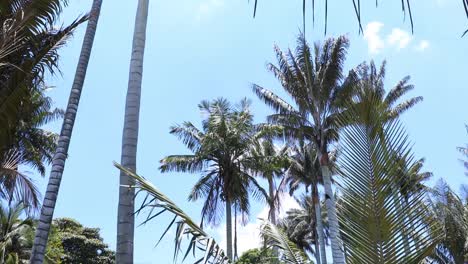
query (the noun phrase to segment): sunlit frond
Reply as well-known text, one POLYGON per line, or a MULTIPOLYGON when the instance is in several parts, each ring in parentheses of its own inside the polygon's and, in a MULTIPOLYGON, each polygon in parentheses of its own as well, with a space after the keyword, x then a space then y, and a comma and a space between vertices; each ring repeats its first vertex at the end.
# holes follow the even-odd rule
POLYGON ((221 247, 217 244, 215 240, 198 225, 179 207, 168 197, 161 192, 151 183, 144 178, 116 163, 115 164, 116 167, 135 180, 135 186, 130 186, 135 189, 140 193, 142 192, 146 193, 146 197, 142 204, 136 213, 138 214, 143 213, 145 209, 151 209, 144 223, 151 221, 163 213, 168 213, 175 216, 162 235, 159 241, 166 236, 171 228, 175 228, 174 262, 183 254, 184 261, 190 253, 197 259, 195 263, 210 264, 225 264, 230 263, 221 247), (186 250, 182 250, 184 238, 188 239, 188 245, 186 250), (201 257, 197 255, 198 250, 204 254, 201 257))

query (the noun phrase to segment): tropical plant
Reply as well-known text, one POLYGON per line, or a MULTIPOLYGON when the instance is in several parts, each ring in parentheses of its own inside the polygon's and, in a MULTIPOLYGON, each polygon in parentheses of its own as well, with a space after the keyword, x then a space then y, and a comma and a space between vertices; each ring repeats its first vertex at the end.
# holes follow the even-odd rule
MULTIPOLYGON (((139 125, 139 118, 141 91, 141 87, 143 75, 143 69, 144 53, 146 41, 146 32, 149 4, 149 0, 139 0, 136 14, 131 57, 128 87, 126 98, 123 132, 121 158, 121 162, 124 167, 136 170, 136 161, 139 125)), ((117 230, 117 242, 116 259, 118 263, 133 263, 134 235, 134 196, 133 189, 124 187, 132 184, 131 179, 121 172, 120 177, 117 230)))
POLYGON ((277 218, 277 214, 281 206, 281 195, 284 193, 286 185, 286 177, 284 177, 285 170, 288 166, 289 162, 289 149, 286 145, 282 147, 276 147, 271 138, 264 138, 255 142, 254 146, 250 151, 248 159, 251 164, 247 165, 257 174, 268 181, 268 195, 266 199, 269 209, 268 220, 274 224, 276 224, 277 218), (279 178, 280 182, 276 183, 279 178))
POLYGON ((263 248, 261 249, 257 248, 255 249, 251 249, 243 253, 239 259, 234 263, 237 264, 279 264, 278 258, 273 249, 263 248))
MULTIPOLYGON (((85 21, 87 17, 81 17, 65 27, 57 28, 55 24, 65 2, 61 0, 39 0, 37 1, 3 1, 0 5, 0 115, 0 150, 4 151, 9 149, 18 142, 18 131, 33 132, 20 127, 24 125, 33 127, 42 120, 43 109, 48 107, 46 98, 42 94, 46 85, 44 79, 45 75, 50 73, 54 74, 58 69, 59 49, 64 45, 78 25, 85 21)), ((44 146, 34 145, 28 147, 39 148, 44 146)))
POLYGON ((33 222, 31 218, 22 219, 19 217, 26 211, 26 207, 21 203, 5 203, 1 205, 0 214, 0 253, 1 251, 0 259, 0 263, 7 263, 13 260, 24 261, 20 263, 25 263, 29 256, 29 250, 27 242, 25 238, 25 233, 32 228, 33 222))
POLYGON ((355 89, 357 93, 354 99, 358 103, 366 104, 371 100, 376 111, 379 111, 384 119, 384 121, 389 121, 397 118, 402 114, 423 100, 422 96, 413 97, 400 103, 397 102, 404 95, 414 89, 413 85, 409 84, 410 77, 406 76, 401 80, 386 94, 384 86, 384 82, 386 71, 386 62, 384 61, 378 70, 373 60, 370 64, 364 63, 360 64, 355 70, 358 76, 359 81, 356 83, 356 87, 355 89))
POLYGON ((260 199, 268 196, 265 191, 249 173, 249 169, 252 164, 248 155, 251 147, 260 136, 261 132, 257 134, 249 108, 250 102, 245 99, 241 101, 238 107, 234 107, 226 100, 221 98, 213 101, 202 101, 199 105, 199 109, 206 118, 202 121, 203 127, 201 131, 189 122, 172 127, 170 132, 181 140, 193 154, 187 155, 171 155, 162 159, 160 169, 163 173, 173 171, 195 173, 201 173, 201 177, 193 188, 189 196, 189 200, 193 201, 203 198, 205 201, 202 210, 202 223, 218 224, 225 208, 227 247, 227 257, 232 260, 232 207, 234 206, 247 215, 249 211, 249 194, 260 199))
MULTIPOLYGON (((312 196, 306 195, 302 195, 300 199, 296 199, 300 206, 300 209, 291 209, 286 212, 286 217, 283 218, 279 226, 283 228, 289 240, 293 242, 296 246, 304 252, 314 255, 317 260, 317 263, 321 263, 320 250, 317 242, 318 236, 317 232, 318 232, 316 217, 314 200, 312 196), (312 248, 314 244, 316 248, 312 248)), ((326 216, 322 215, 319 220, 326 224, 323 225, 325 230, 321 230, 326 236, 328 232, 326 221, 326 216)), ((325 238, 323 242, 327 241, 325 238)))
POLYGON ((263 238, 267 243, 268 247, 278 248, 280 251, 279 259, 280 263, 289 264, 309 264, 313 263, 304 252, 297 248, 293 242, 289 240, 285 232, 276 226, 269 222, 265 221, 262 226, 260 230, 263 238))
POLYGON ((468 263, 468 197, 466 197, 464 201, 454 193, 446 183, 441 180, 432 191, 429 201, 431 211, 437 220, 437 221, 442 227, 442 238, 429 258, 432 263, 443 264, 468 263))
POLYGON ((205 254, 200 258, 193 263, 210 264, 229 264, 231 262, 222 249, 211 236, 207 233, 179 207, 168 197, 161 192, 150 182, 141 176, 121 165, 115 163, 115 166, 121 171, 133 179, 134 185, 124 187, 138 189, 137 195, 142 192, 147 194, 140 207, 136 212, 137 215, 141 213, 146 209, 150 209, 146 219, 143 224, 151 221, 165 212, 172 214, 174 217, 160 238, 158 244, 165 236, 174 224, 176 229, 175 235, 174 262, 178 259, 180 253, 184 253, 183 260, 191 253, 195 258, 198 249, 205 254), (189 244, 186 250, 182 252, 182 243, 185 238, 189 239, 189 244))
POLYGON ((315 230, 313 239, 316 247, 315 254, 317 264, 327 263, 326 248, 325 248, 327 240, 325 236, 320 198, 318 188, 318 184, 323 182, 320 167, 317 156, 317 152, 314 146, 306 143, 302 139, 291 148, 293 153, 290 158, 290 166, 287 171, 286 180, 288 182, 291 196, 299 187, 304 186, 307 194, 310 187, 312 190, 312 200, 314 208, 313 211, 315 215, 311 224, 315 225, 315 230))
MULTIPOLYGON (((102 4, 102 0, 94 0, 87 28, 85 34, 81 52, 74 80, 70 94, 68 104, 65 113, 62 127, 58 141, 57 148, 52 159, 52 167, 40 217, 31 256, 31 263, 42 263, 44 258, 47 243, 56 202, 67 156, 76 115, 90 57, 102 4)), ((60 1, 49 1, 49 8, 53 10, 60 7, 60 1)), ((36 1, 40 3, 45 1, 36 1)), ((29 1, 24 2, 29 4, 29 1)))
POLYGON ((290 50, 283 52, 275 45, 275 49, 278 65, 269 63, 268 68, 280 82, 284 90, 291 98, 297 107, 290 104, 269 90, 254 84, 253 89, 259 98, 274 109, 277 113, 269 116, 268 121, 274 124, 281 124, 284 128, 287 136, 309 141, 316 147, 324 184, 327 209, 328 213, 333 261, 336 264, 340 264, 345 262, 340 240, 338 221, 332 187, 329 153, 329 145, 338 139, 338 127, 335 119, 342 112, 345 102, 349 101, 352 94, 356 76, 352 70, 347 78, 342 75, 344 61, 349 43, 348 39, 342 36, 335 39, 331 38, 327 39, 322 45, 316 44, 314 48, 314 55, 311 54, 311 49, 301 34, 297 42, 297 48, 295 54, 290 50))
POLYGON ((341 130, 340 141, 340 150, 337 163, 341 177, 339 190, 341 194, 339 206, 343 241, 348 263, 418 263, 428 256, 436 244, 441 230, 427 209, 424 201, 426 193, 424 189, 414 193, 408 203, 404 203, 405 198, 397 187, 405 179, 405 175, 401 173, 401 160, 395 158, 395 154, 405 159, 410 168, 414 162, 407 136, 398 120, 388 121, 386 111, 378 111, 381 101, 379 96, 375 96, 373 100, 368 100, 366 104, 357 104, 349 108, 347 112, 338 119, 341 124, 352 124, 341 130), (405 231, 408 226, 414 227, 410 238, 405 231))
POLYGON ((32 178, 25 173, 21 172, 18 168, 25 160, 19 152, 15 150, 11 150, 6 153, 3 153, 3 157, 0 161, 0 197, 10 203, 14 201, 23 201, 28 212, 26 213, 30 214, 38 208, 40 204, 40 193, 32 178))

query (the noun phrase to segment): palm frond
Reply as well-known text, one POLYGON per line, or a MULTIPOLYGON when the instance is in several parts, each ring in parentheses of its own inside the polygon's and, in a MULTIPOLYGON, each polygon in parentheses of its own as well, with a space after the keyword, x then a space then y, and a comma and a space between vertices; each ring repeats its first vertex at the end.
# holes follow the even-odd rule
POLYGON ((281 251, 280 258, 281 263, 290 264, 304 264, 313 263, 307 257, 305 253, 298 249, 294 243, 288 239, 287 235, 281 230, 278 227, 267 221, 264 221, 260 230, 262 236, 266 243, 270 247, 277 248, 281 251))
POLYGON ((196 251, 199 250, 204 253, 202 257, 197 259, 195 263, 212 264, 225 264, 230 263, 224 252, 214 239, 199 226, 179 207, 168 197, 161 192, 151 183, 144 178, 114 162, 114 164, 117 168, 125 173, 135 181, 135 186, 130 186, 140 192, 145 192, 147 196, 143 203, 136 213, 142 213, 144 209, 148 208, 152 209, 147 219, 152 219, 166 212, 175 216, 162 236, 160 240, 166 235, 168 230, 174 226, 176 230, 175 235, 175 241, 174 262, 183 252, 183 260, 191 253, 196 257, 196 251), (184 237, 188 237, 189 244, 186 250, 182 251, 182 244, 184 237), (157 211, 153 215, 153 209, 157 211))
POLYGON ((283 100, 278 96, 271 91, 255 84, 252 84, 252 89, 257 96, 258 96, 260 100, 264 101, 267 105, 271 106, 274 110, 280 113, 294 113, 297 111, 290 104, 283 100))
POLYGON ((403 176, 398 173, 399 165, 394 157, 394 152, 411 160, 411 149, 406 134, 398 121, 386 122, 382 116, 369 114, 373 108, 371 104, 366 107, 362 106, 352 108, 348 117, 358 121, 354 124, 342 130, 340 153, 338 163, 342 177, 340 191, 342 195, 339 208, 340 212, 339 217, 342 223, 343 242, 346 249, 349 263, 418 263, 431 253, 440 235, 436 222, 425 208, 424 197, 424 190, 413 196, 409 203, 405 204, 397 186, 402 180, 403 176), (406 233, 409 226, 414 226, 411 236, 406 233), (428 230, 437 230, 430 234, 428 230))
POLYGON ((194 173, 202 171, 204 167, 206 162, 202 160, 195 155, 172 155, 164 158, 160 161, 161 165, 159 169, 163 172, 168 172, 172 171, 181 172, 187 172, 194 173))

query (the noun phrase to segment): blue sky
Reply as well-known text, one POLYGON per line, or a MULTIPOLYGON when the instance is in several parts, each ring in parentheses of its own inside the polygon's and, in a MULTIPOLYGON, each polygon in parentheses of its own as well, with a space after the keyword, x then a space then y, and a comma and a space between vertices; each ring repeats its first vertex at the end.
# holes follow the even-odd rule
MULTIPOLYGON (((161 157, 171 154, 186 153, 184 146, 168 132, 171 125, 187 120, 199 124, 200 116, 196 105, 202 100, 223 96, 233 101, 248 97, 253 99, 253 110, 259 123, 271 111, 253 96, 249 84, 255 82, 280 93, 280 86, 265 68, 266 62, 274 61, 273 44, 278 44, 282 48, 294 47, 297 35, 302 25, 302 1, 259 0, 257 17, 252 19, 253 1, 205 0, 181 0, 177 1, 151 1, 142 93, 140 131, 138 154, 138 172, 149 179, 196 219, 199 219, 201 203, 187 203, 187 194, 198 176, 187 174, 161 174, 157 171, 161 157)), ((461 33, 468 27, 460 1, 450 0, 413 1, 412 7, 415 23, 415 32, 412 36, 408 18, 404 22, 398 1, 381 1, 378 9, 368 0, 363 11, 365 34, 360 36, 350 1, 329 1, 328 37, 347 33, 351 41, 346 68, 351 68, 365 60, 375 59, 379 65, 384 58, 388 60, 386 87, 390 88, 407 74, 416 88, 409 96, 423 95, 425 100, 405 115, 403 120, 413 143, 417 157, 426 157, 426 169, 434 172, 436 178, 444 178, 455 188, 467 181, 455 147, 468 141, 464 126, 468 121, 465 108, 468 96, 466 68, 468 60, 466 49, 468 38, 460 38, 461 33)), ((75 218, 86 225, 101 228, 106 242, 115 248, 119 172, 112 166, 112 161, 119 161, 125 99, 136 1, 104 1, 101 17, 59 196, 55 216, 75 218)), ((162 220, 136 229, 135 246, 135 263, 172 263, 172 237, 167 238, 158 248, 154 247, 169 218, 162 220)), ((84 30, 83 25, 62 52, 62 76, 50 77, 49 84, 56 87, 50 93, 58 107, 65 107, 79 54, 84 30)), ((309 43, 323 39, 323 6, 318 6, 314 28, 309 11, 306 31, 309 43)), ((70 21, 90 8, 92 0, 74 0, 64 12, 64 21, 70 21)), ((246 227, 239 242, 245 248, 253 244, 248 234, 256 228, 255 219, 265 206, 256 203, 252 209, 252 223, 246 227)), ((211 231, 219 241, 223 240, 221 226, 211 231)), ((41 191, 45 189, 46 180, 39 180, 41 191)), ((56 123, 50 127, 57 132, 61 124, 56 123)))

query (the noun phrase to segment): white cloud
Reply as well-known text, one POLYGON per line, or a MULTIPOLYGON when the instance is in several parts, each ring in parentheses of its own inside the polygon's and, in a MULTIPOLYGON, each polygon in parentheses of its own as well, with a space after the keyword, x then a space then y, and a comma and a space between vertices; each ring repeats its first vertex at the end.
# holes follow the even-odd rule
MULTIPOLYGON (((247 225, 243 226, 240 223, 240 219, 238 219, 237 233, 238 243, 238 251, 239 257, 244 252, 250 249, 257 248, 261 246, 260 232, 260 227, 262 223, 262 219, 268 219, 268 207, 264 207, 256 217, 250 221, 247 225)), ((300 208, 299 204, 295 200, 294 198, 288 195, 284 195, 281 202, 282 206, 279 213, 279 218, 284 217, 289 209, 296 208, 300 208)), ((225 250, 226 242, 226 225, 224 224, 215 229, 220 238, 219 243, 225 250)))
POLYGON ((422 52, 429 48, 430 45, 428 41, 426 40, 421 40, 417 46, 414 48, 418 51, 422 52))
POLYGON ((369 53, 373 54, 377 54, 384 48, 385 44, 383 39, 381 38, 380 33, 381 30, 384 25, 383 23, 375 21, 376 22, 370 22, 366 27, 364 31, 364 39, 367 41, 368 45, 369 53))
POLYGON ((197 15, 197 20, 200 20, 205 17, 209 15, 215 11, 215 10, 220 8, 224 5, 224 1, 222 0, 205 0, 199 4, 197 15))
POLYGON ((411 41, 412 41, 412 37, 408 32, 398 28, 394 28, 387 38, 388 43, 392 46, 396 46, 398 50, 406 48, 411 41))
POLYGON ((368 45, 368 50, 369 54, 375 55, 380 53, 388 49, 392 48, 398 51, 408 48, 411 46, 413 50, 421 52, 425 51, 430 45, 428 40, 419 40, 409 33, 409 32, 399 28, 394 28, 389 32, 384 30, 384 24, 378 21, 374 21, 367 24, 364 31, 364 39, 368 45), (409 45, 415 42, 418 44, 409 45))

